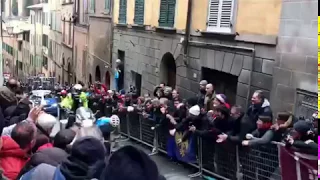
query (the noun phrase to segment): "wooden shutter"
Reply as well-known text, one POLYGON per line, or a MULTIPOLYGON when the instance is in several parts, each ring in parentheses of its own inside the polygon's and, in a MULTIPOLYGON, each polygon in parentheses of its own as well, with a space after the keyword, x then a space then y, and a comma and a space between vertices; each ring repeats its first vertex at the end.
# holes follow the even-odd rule
POLYGON ((110 8, 111 10, 110 5, 111 7, 111 1, 109 0, 105 0, 105 11, 106 13, 110 13, 110 8))
POLYGON ((166 26, 170 27, 173 27, 174 25, 175 16, 176 0, 168 0, 168 14, 167 23, 168 25, 166 26))
POLYGON ((161 0, 160 9, 159 26, 168 27, 173 27, 174 25, 175 14, 176 0, 161 0))
POLYGON ((126 20, 127 6, 127 0, 120 0, 119 13, 119 23, 122 24, 126 24, 126 20))
POLYGON ((144 24, 144 0, 135 0, 135 15, 134 20, 135 24, 142 25, 144 24))
POLYGON ((207 31, 229 33, 231 32, 231 24, 233 13, 234 0, 210 0, 208 16, 207 27, 207 31))

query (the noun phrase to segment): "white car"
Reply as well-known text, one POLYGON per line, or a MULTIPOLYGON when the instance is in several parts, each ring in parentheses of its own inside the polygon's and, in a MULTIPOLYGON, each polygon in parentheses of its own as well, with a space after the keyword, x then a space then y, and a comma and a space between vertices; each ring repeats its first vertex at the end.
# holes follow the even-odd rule
POLYGON ((50 90, 34 90, 29 98, 29 99, 33 104, 33 106, 43 106, 43 110, 47 113, 56 116, 58 116, 59 111, 58 102, 56 98, 52 95, 50 90))

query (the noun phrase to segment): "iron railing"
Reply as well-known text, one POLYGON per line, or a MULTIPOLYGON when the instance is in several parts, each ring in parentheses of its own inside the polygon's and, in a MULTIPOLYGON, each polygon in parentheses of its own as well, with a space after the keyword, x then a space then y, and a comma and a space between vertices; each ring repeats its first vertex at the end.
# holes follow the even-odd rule
MULTIPOLYGON (((284 144, 275 142, 265 145, 254 147, 248 147, 238 146, 230 143, 220 144, 215 143, 207 139, 197 138, 197 163, 190 163, 190 165, 198 169, 198 172, 194 174, 190 174, 189 177, 195 177, 202 176, 203 173, 222 179, 229 180, 266 180, 270 179, 277 180, 286 180, 282 175, 280 159, 280 149, 284 148, 284 144)), ((154 129, 156 125, 155 120, 147 119, 135 112, 128 113, 119 114, 120 122, 120 130, 122 135, 130 139, 143 144, 151 148, 153 152, 149 155, 154 155, 160 152, 167 154, 166 147, 168 132, 164 131, 160 128, 154 129)), ((292 158, 295 158, 296 165, 293 166, 292 173, 296 173, 297 180, 303 180, 301 173, 300 166, 303 166, 309 170, 309 180, 315 180, 317 177, 317 170, 313 167, 306 165, 300 161, 296 153, 292 153, 292 158)), ((317 162, 317 156, 307 155, 312 162, 317 162)))

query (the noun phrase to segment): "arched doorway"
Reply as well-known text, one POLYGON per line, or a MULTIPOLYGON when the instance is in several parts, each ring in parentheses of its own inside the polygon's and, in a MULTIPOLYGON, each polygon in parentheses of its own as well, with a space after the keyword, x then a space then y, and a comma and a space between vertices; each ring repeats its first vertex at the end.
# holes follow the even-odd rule
POLYGON ((95 72, 95 81, 97 81, 101 82, 101 75, 100 68, 101 67, 97 66, 95 72))
POLYGON ((71 83, 72 77, 71 68, 71 64, 69 61, 67 69, 68 79, 67 80, 70 85, 71 83))
POLYGON ((110 74, 108 70, 105 75, 105 84, 108 90, 109 88, 110 90, 110 74))
POLYGON ((93 75, 89 74, 89 84, 92 85, 92 76, 93 75))
POLYGON ((172 54, 168 52, 163 55, 160 66, 160 78, 161 82, 167 83, 165 84, 169 86, 175 89, 176 81, 176 67, 175 60, 172 54))

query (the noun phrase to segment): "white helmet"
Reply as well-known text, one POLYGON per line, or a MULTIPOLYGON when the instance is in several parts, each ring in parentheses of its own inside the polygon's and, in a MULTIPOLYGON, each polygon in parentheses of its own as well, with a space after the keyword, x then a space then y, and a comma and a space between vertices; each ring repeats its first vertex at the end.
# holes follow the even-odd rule
POLYGON ((120 120, 118 116, 116 115, 112 115, 110 118, 110 124, 114 127, 115 127, 119 126, 120 122, 120 120))
POLYGON ((81 90, 83 88, 81 84, 77 84, 72 87, 76 90, 81 90))

